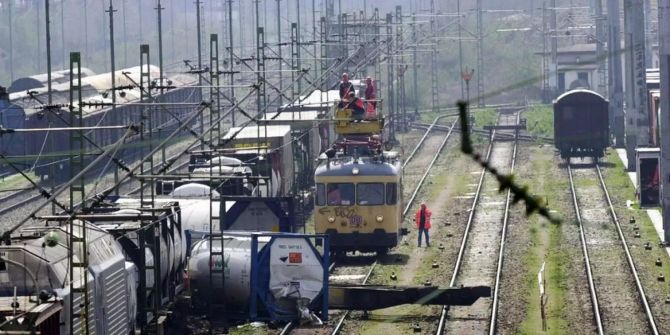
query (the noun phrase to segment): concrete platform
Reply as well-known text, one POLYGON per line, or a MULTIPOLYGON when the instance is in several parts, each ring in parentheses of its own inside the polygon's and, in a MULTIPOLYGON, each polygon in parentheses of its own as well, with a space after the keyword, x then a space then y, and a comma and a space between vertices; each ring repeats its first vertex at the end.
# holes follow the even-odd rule
MULTIPOLYGON (((656 231, 659 237, 660 241, 664 241, 663 220, 661 211, 654 209, 647 209, 646 212, 656 231)), ((627 161, 628 163, 625 149, 615 149, 618 157, 619 157, 623 164, 623 166, 628 166, 627 161)), ((637 177, 635 172, 627 172, 630 179, 635 188, 637 189, 637 177)), ((670 257, 670 247, 665 247, 665 249, 670 257)))

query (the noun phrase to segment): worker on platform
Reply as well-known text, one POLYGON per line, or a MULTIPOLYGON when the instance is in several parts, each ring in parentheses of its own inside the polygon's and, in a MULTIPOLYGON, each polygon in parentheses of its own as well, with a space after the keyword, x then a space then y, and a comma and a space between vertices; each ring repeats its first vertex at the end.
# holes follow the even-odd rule
POLYGON ((339 93, 340 99, 345 99, 349 97, 349 93, 354 91, 353 84, 349 81, 349 77, 347 73, 343 73, 342 78, 342 80, 339 87, 339 93))
POLYGON ((363 118, 365 114, 365 109, 362 100, 357 97, 356 96, 354 91, 350 91, 352 92, 349 92, 349 97, 347 106, 344 108, 353 110, 352 111, 352 119, 358 121, 363 120, 363 118))
POLYGON ((416 221, 416 225, 418 229, 418 247, 421 247, 422 239, 422 234, 425 234, 426 246, 430 248, 429 237, 429 230, 431 227, 430 218, 432 214, 430 210, 427 208, 426 204, 422 202, 419 210, 417 211, 415 221, 416 221))
POLYGON ((365 96, 365 100, 368 101, 368 104, 372 104, 373 107, 376 108, 376 90, 372 81, 371 77, 367 77, 366 80, 365 96))

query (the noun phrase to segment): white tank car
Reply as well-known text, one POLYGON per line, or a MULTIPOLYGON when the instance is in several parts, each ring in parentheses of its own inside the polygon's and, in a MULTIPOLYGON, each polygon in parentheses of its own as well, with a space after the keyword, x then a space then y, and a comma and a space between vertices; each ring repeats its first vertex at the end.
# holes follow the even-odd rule
MULTIPOLYGON (((171 281, 179 281, 183 269, 185 265, 187 248, 186 241, 182 228, 177 227, 176 218, 180 216, 175 212, 181 209, 174 207, 170 207, 171 215, 165 217, 165 226, 161 228, 160 239, 160 258, 161 284, 165 286, 171 281)), ((107 223, 98 226, 109 231, 117 230, 129 231, 123 237, 118 239, 123 243, 129 243, 132 245, 124 245, 124 250, 130 250, 139 249, 139 245, 138 234, 131 230, 140 229, 140 223, 136 221, 131 222, 107 223)), ((145 257, 148 266, 153 266, 156 257, 148 246, 145 249, 145 257)), ((139 215, 140 211, 133 209, 122 209, 110 214, 112 215, 139 215)), ((152 269, 146 270, 147 282, 147 286, 153 285, 154 275, 152 269)), ((137 255, 129 255, 126 253, 126 257, 137 257, 137 255)))
MULTIPOLYGON (((19 303, 19 311, 24 310, 47 309, 54 304, 63 306, 59 314, 60 334, 70 334, 70 297, 68 251, 67 246, 70 235, 65 226, 50 229, 33 230, 34 238, 26 237, 20 243, 0 246, 0 301, 2 306, 9 306, 15 294, 19 303)), ((128 334, 134 328, 136 307, 135 274, 137 270, 134 264, 126 261, 121 247, 114 237, 99 227, 76 220, 75 225, 75 235, 80 236, 85 225, 88 242, 89 264, 88 272, 89 312, 89 333, 102 334, 128 334)), ((75 287, 83 287, 83 272, 75 269, 75 287)), ((83 323, 77 322, 74 329, 75 334, 82 333, 83 323)), ((81 260, 81 249, 76 249, 75 254, 75 261, 81 260)), ((74 307, 74 312, 79 314, 81 307, 78 302, 74 307)), ((31 236, 30 231, 24 231, 24 236, 31 236)), ((82 297, 78 295, 75 301, 81 301, 82 297)))
MULTIPOLYGON (((260 297, 264 297, 264 306, 274 309, 271 313, 285 315, 297 313, 297 300, 303 299, 308 304, 314 301, 321 293, 327 276, 321 257, 307 239, 294 235, 282 236, 278 233, 272 238, 265 236, 257 236, 258 250, 256 263, 256 269, 252 270, 252 232, 232 232, 224 236, 224 255, 210 258, 210 241, 206 239, 194 243, 188 265, 188 275, 194 303, 203 306, 209 302, 218 303, 224 302, 228 310, 244 313, 249 307, 249 297, 253 286, 260 297), (222 279, 221 272, 214 272, 210 281, 210 272, 212 268, 223 271, 226 277, 222 279), (252 271, 256 271, 258 279, 254 282, 250 275, 252 271)), ((221 239, 213 239, 212 249, 216 252, 221 251, 221 239)))
MULTIPOLYGON (((214 287, 209 287, 210 260, 209 255, 209 240, 205 239, 195 242, 192 248, 188 268, 190 287, 196 296, 200 296, 200 299, 193 299, 194 303, 208 303, 203 298, 207 295, 224 297, 227 307, 233 309, 243 309, 247 306, 250 289, 251 257, 250 249, 251 239, 246 239, 224 238, 225 266, 227 270, 225 281, 225 291, 221 292, 222 275, 218 274, 213 275, 214 287)), ((220 270, 222 266, 221 257, 216 257, 213 267, 220 270)), ((220 251, 220 240, 214 242, 214 251, 220 251)), ((259 243, 261 247, 266 243, 267 238, 263 243, 259 243)))

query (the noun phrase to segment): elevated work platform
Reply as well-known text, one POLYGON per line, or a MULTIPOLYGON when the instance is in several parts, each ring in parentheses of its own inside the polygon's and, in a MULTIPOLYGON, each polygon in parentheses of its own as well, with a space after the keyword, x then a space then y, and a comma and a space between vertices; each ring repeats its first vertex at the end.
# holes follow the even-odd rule
POLYGON ((353 115, 353 109, 344 109, 336 108, 334 113, 335 129, 335 133, 342 135, 367 134, 381 134, 384 126, 384 119, 376 117, 373 119, 363 119, 357 120, 353 115))

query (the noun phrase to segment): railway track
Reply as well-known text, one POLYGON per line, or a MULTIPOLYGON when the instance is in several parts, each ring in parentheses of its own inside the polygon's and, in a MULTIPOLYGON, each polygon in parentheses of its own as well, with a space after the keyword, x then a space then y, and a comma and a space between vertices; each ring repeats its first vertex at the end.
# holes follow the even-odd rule
POLYGON ((580 234, 583 256, 594 318, 595 330, 600 334, 659 334, 654 317, 642 286, 637 269, 630 252, 598 164, 591 161, 579 164, 572 164, 568 161, 567 166, 573 202, 580 234), (629 271, 621 271, 624 267, 629 271))
MULTIPOLYGON (((366 284, 371 275, 378 264, 377 256, 361 256, 346 260, 335 265, 330 268, 331 275, 335 278, 340 277, 348 278, 352 280, 337 281, 339 283, 366 284), (355 258, 363 258, 363 263, 355 258), (357 268, 352 271, 352 266, 357 268), (357 283, 355 279, 361 279, 357 283), (352 264, 344 263, 348 261, 352 264)), ((450 130, 442 139, 436 151, 429 154, 428 157, 432 157, 428 165, 416 166, 416 171, 424 171, 417 175, 416 187, 413 188, 402 214, 403 219, 409 211, 428 175, 447 143, 452 133, 450 130)), ((419 152, 424 148, 436 126, 439 126, 439 122, 446 117, 453 116, 453 114, 446 114, 437 117, 427 128, 425 132, 403 164, 403 170, 409 167, 420 156, 419 152)), ((347 321, 350 316, 350 312, 346 311, 336 317, 337 321, 332 329, 328 331, 331 334, 342 334, 347 321)), ((282 335, 295 333, 298 328, 293 321, 284 327, 281 332, 282 335)), ((449 128, 454 129, 457 123, 458 118, 451 122, 449 128)), ((407 182, 406 178, 403 182, 407 182)))
MULTIPOLYGON (((21 211, 22 208, 29 208, 30 205, 37 201, 45 198, 40 193, 36 192, 36 188, 31 188, 18 191, 0 198, 0 205, 3 205, 0 209, 0 216, 6 216, 12 214, 13 211, 21 211)), ((179 170, 188 164, 188 159, 186 161, 175 165, 166 173, 171 173, 179 170)), ((131 185, 136 180, 130 179, 120 184, 119 189, 120 190, 131 185)), ((127 196, 139 191, 139 187, 135 187, 127 192, 127 196)), ((22 213, 17 213, 16 218, 12 217, 10 221, 14 219, 21 219, 22 213)), ((112 175, 111 171, 105 175, 108 177, 112 175)), ((58 188, 63 184, 59 184, 54 187, 58 188)), ((41 185, 44 187, 51 188, 50 186, 41 185)), ((156 168, 160 167, 161 163, 159 163, 156 168)), ((80 203, 75 206, 80 207, 80 203)), ((66 198, 66 195, 61 196, 66 198)), ((63 198, 58 200, 63 201, 63 198)), ((176 157, 172 156, 171 159, 176 157)))
MULTIPOLYGON (((538 141, 547 144, 553 144, 553 138, 545 137, 540 137, 528 135, 519 134, 517 138, 520 141, 525 141, 534 142, 538 141)), ((430 125, 425 123, 421 123, 414 122, 410 126, 416 129, 427 129, 430 125)), ((472 129, 472 133, 483 135, 490 135, 490 131, 482 129, 472 129)), ((511 139, 514 138, 514 134, 500 133, 497 135, 501 138, 507 138, 511 139)), ((449 131, 449 128, 443 125, 437 125, 433 129, 440 131, 449 131)), ((460 128, 457 128, 453 130, 460 133, 460 128)))
MULTIPOLYGON (((500 194, 496 180, 482 169, 475 193, 449 286, 468 285, 485 285, 493 287, 492 298, 481 298, 473 306, 442 307, 435 334, 460 334, 464 333, 473 334, 495 333, 495 321, 496 317, 506 233, 511 199, 510 193, 500 194)), ((509 141, 510 136, 500 136, 501 131, 492 131, 485 159, 503 174, 513 171, 517 150, 517 141, 515 136, 509 141)), ((512 114, 500 114, 497 125, 519 125, 519 112, 512 114)))
MULTIPOLYGON (((404 162, 403 166, 404 176, 403 183, 410 183, 410 178, 417 179, 411 181, 417 186, 413 188, 402 213, 403 221, 409 212, 428 176, 432 168, 435 164, 451 136, 453 131, 448 131, 440 141, 437 149, 434 153, 427 156, 423 155, 417 155, 419 151, 424 149, 431 133, 438 127, 441 120, 447 117, 453 117, 453 114, 445 114, 435 118, 433 122, 427 127, 426 131, 413 150, 404 162), (414 159, 419 156, 432 157, 430 161, 426 166, 424 162, 414 159), (412 173, 417 170, 420 173, 412 173)), ((334 335, 343 333, 344 325, 350 313, 346 312, 339 320, 331 334, 334 335)), ((452 130, 455 128, 459 118, 455 118, 448 127, 452 130)), ((365 278, 363 284, 367 283, 367 280, 372 272, 372 268, 365 278)), ((373 267, 377 265, 376 260, 373 267)))

